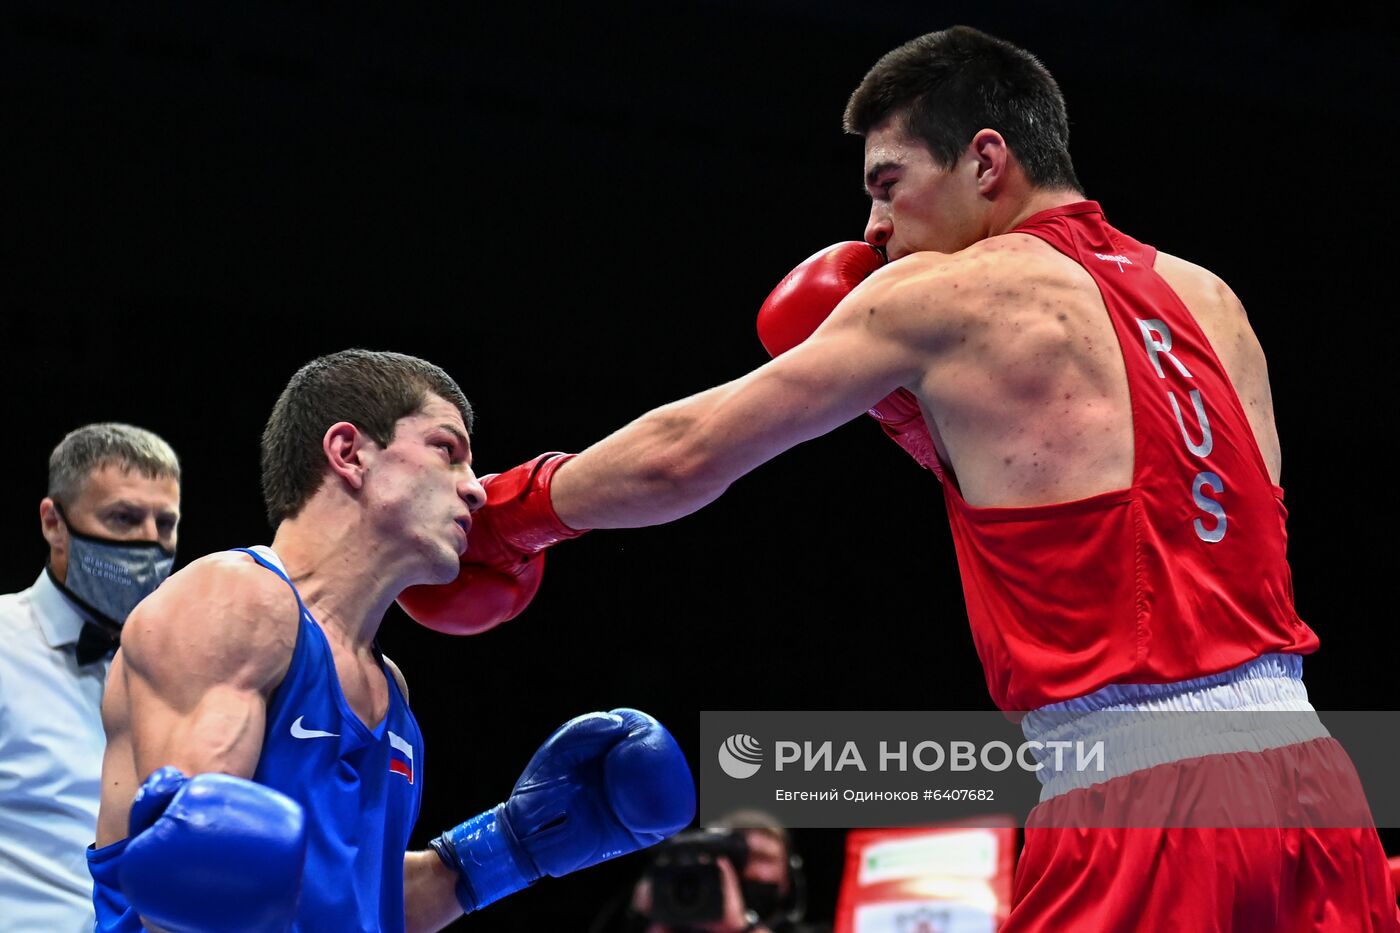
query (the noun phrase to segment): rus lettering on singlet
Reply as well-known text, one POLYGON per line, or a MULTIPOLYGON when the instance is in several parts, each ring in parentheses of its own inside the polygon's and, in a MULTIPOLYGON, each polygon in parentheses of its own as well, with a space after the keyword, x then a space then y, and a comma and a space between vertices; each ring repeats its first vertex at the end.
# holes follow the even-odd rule
MULTIPOLYGON (((1216 543, 1224 539, 1227 529, 1227 518, 1224 508, 1216 498, 1224 493, 1224 483, 1218 474, 1208 469, 1201 469, 1192 480, 1191 495, 1197 508, 1213 519, 1211 526, 1200 518, 1193 519, 1194 532, 1203 542, 1216 543)), ((1188 380, 1193 378, 1189 370, 1172 352, 1172 335, 1166 324, 1159 319, 1137 319, 1149 359, 1159 377, 1165 381, 1188 380), (1163 357, 1172 365, 1174 374, 1170 378, 1162 363, 1163 357)), ((1181 402, 1174 388, 1167 388, 1167 396, 1187 450, 1198 459, 1205 462, 1213 448, 1213 440, 1200 389, 1190 388, 1187 397, 1195 422, 1194 429, 1188 427, 1181 402)))

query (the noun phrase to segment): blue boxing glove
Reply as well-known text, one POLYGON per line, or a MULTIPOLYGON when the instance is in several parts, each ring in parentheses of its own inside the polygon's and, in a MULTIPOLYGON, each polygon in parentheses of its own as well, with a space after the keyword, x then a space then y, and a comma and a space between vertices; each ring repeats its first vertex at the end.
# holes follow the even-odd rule
POLYGON ((463 823, 431 842, 444 863, 458 871, 457 897, 468 914, 529 885, 545 875, 560 876, 657 843, 688 825, 695 811, 695 790, 688 764, 674 739, 660 723, 643 712, 626 708, 580 716, 560 727, 534 754, 506 802, 463 823))
POLYGON ((302 806, 280 792, 245 779, 218 773, 207 773, 188 778, 176 768, 166 766, 149 775, 133 800, 129 821, 130 839, 121 857, 120 882, 127 901, 143 919, 171 933, 264 933, 287 931, 294 919, 306 854, 306 828, 302 806))

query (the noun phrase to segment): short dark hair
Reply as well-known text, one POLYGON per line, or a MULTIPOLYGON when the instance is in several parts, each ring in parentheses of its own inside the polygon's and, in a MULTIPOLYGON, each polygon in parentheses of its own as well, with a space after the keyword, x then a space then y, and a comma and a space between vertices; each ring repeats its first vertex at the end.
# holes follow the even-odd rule
POLYGON ((1033 186, 1056 189, 1067 188, 1082 192, 1068 150, 1069 127, 1063 94, 1046 68, 1030 53, 1010 43, 963 25, 923 35, 887 53, 875 64, 851 96, 843 116, 846 132, 863 136, 888 117, 902 111, 905 131, 925 144, 936 161, 944 167, 954 166, 978 130, 988 127, 1002 134, 1033 186))
POLYGON ((166 441, 149 430, 118 422, 87 424, 68 433, 50 454, 47 495, 61 504, 72 507, 94 471, 113 464, 126 472, 136 471, 150 479, 173 479, 178 484, 181 478, 180 464, 176 453, 166 441))
POLYGON ((473 410, 456 382, 437 366, 417 358, 398 353, 351 349, 317 358, 296 371, 277 401, 262 433, 261 452, 262 486, 268 517, 274 528, 286 519, 295 517, 323 483, 326 464, 321 445, 328 427, 342 420, 355 425, 383 448, 393 440, 397 420, 420 411, 432 393, 457 407, 469 432, 473 425, 473 410))

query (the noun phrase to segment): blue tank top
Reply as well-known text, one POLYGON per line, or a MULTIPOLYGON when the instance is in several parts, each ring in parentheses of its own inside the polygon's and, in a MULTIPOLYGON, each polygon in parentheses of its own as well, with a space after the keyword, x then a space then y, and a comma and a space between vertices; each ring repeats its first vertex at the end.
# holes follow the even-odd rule
MULTIPOLYGON (((287 582, 296 596, 300 613, 298 634, 289 671, 269 702, 263 748, 253 780, 287 794, 305 808, 309 838, 306 864, 294 931, 404 931, 405 920, 403 881, 404 856, 421 804, 423 742, 419 728, 394 678, 387 673, 390 706, 383 722, 372 731, 361 722, 344 698, 326 638, 269 548, 238 549, 287 582)), ((88 853, 99 933, 140 933, 140 919, 121 894, 117 870, 127 839, 88 853)))

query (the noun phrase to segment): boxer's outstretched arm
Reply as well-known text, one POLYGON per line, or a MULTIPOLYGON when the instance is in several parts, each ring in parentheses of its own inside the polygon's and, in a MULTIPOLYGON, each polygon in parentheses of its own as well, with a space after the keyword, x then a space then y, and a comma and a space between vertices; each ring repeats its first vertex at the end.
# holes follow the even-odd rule
POLYGON ((778 358, 736 380, 650 412, 586 450, 558 470, 551 487, 551 500, 560 519, 571 528, 632 527, 664 523, 696 510, 717 498, 732 482, 788 448, 825 433, 863 413, 898 386, 918 384, 934 355, 939 340, 926 320, 914 320, 921 308, 939 307, 941 276, 927 277, 924 265, 902 263, 881 269, 850 293, 810 338, 778 358), (920 288, 901 288, 912 272, 921 276, 920 288))
POLYGON ((241 555, 222 553, 200 559, 173 576, 133 612, 124 629, 121 668, 137 782, 161 766, 173 766, 190 775, 213 771, 251 778, 260 757, 268 696, 286 673, 295 644, 299 616, 295 598, 285 583, 241 555))

